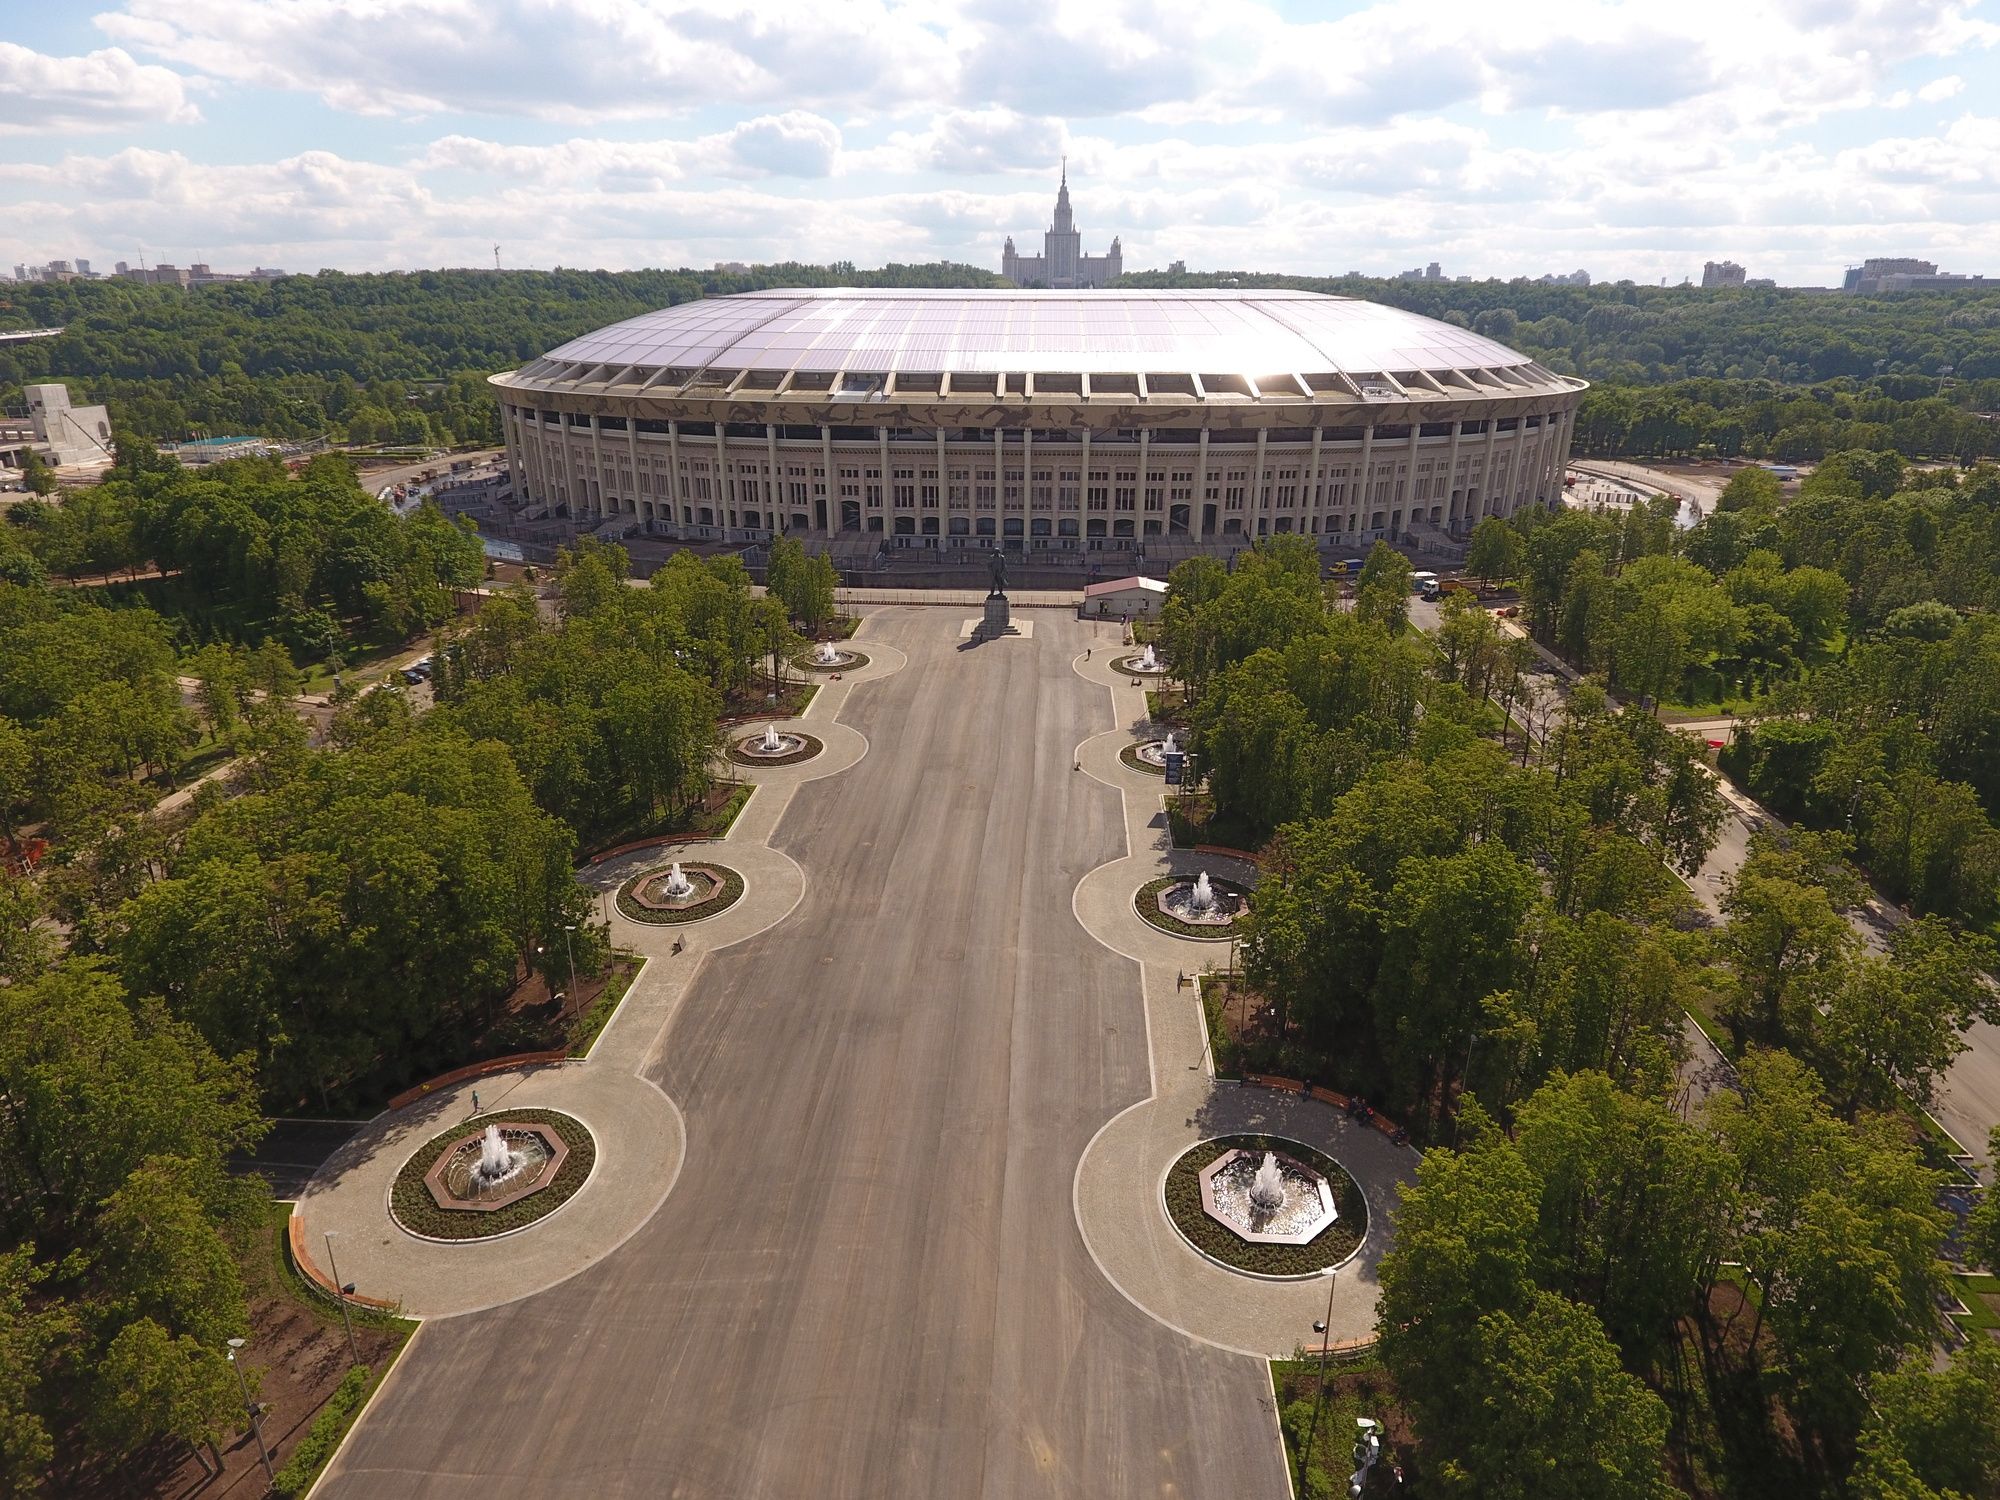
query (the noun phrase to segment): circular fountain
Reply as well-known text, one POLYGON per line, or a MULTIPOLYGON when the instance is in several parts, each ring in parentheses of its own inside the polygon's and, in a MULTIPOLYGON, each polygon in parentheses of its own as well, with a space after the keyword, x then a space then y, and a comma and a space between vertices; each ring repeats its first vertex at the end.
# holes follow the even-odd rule
POLYGON ((571 1115, 530 1107, 480 1125, 461 1124, 429 1140, 406 1160, 390 1188, 390 1215, 403 1231, 420 1238, 449 1241, 482 1239, 513 1232, 551 1213, 581 1187, 595 1166, 596 1144, 588 1129, 571 1115))
POLYGON ((815 737, 798 730, 785 730, 772 723, 762 731, 737 738, 729 746, 730 758, 740 764, 769 766, 786 765, 812 758, 822 750, 824 744, 815 737))
POLYGON ((628 919, 652 925, 669 925, 701 920, 725 910, 741 897, 744 887, 742 875, 730 868, 708 860, 683 862, 677 860, 637 874, 621 887, 616 898, 619 912, 628 919))
POLYGON ((424 1181, 438 1207, 449 1210, 492 1211, 512 1203, 543 1186, 558 1172, 568 1149, 558 1134, 546 1125, 518 1122, 495 1122, 452 1143, 427 1171, 424 1181))
POLYGON ((1349 1174, 1329 1156, 1299 1142, 1261 1136, 1234 1136, 1204 1141, 1183 1154, 1168 1171, 1163 1191, 1169 1218, 1199 1253, 1231 1269, 1280 1278, 1313 1275, 1353 1254, 1367 1231, 1368 1210, 1365 1198, 1349 1174))
POLYGON ((1180 742, 1173 731, 1169 730, 1163 738, 1145 741, 1128 748, 1123 757, 1133 768, 1165 775, 1168 755, 1185 752, 1185 745, 1180 742))
POLYGON ((1135 902, 1139 915, 1151 924, 1177 936, 1206 940, 1228 939, 1236 922, 1248 912, 1248 888, 1229 880, 1213 877, 1204 869, 1191 878, 1183 876, 1166 876, 1147 883, 1138 893, 1135 902))
POLYGON ((826 639, 820 642, 800 658, 799 664, 807 669, 819 672, 836 673, 851 671, 868 665, 868 656, 826 639))
POLYGON ((1166 666, 1153 644, 1147 644, 1139 652, 1116 659, 1111 664, 1114 671, 1130 676, 1160 676, 1165 674, 1166 666))

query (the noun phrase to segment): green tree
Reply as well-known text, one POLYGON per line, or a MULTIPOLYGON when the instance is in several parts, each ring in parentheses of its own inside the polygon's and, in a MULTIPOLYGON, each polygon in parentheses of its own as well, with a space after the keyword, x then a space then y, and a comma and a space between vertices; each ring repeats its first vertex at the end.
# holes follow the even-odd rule
POLYGON ((1385 542, 1376 541, 1362 569, 1356 587, 1355 613, 1363 619, 1385 627, 1392 634, 1400 633, 1407 621, 1412 568, 1408 561, 1385 542))
POLYGON ((1482 519, 1475 528, 1470 539, 1464 570, 1480 580, 1509 579, 1519 573, 1522 556, 1522 542, 1519 532, 1500 517, 1489 516, 1482 519))
POLYGON ((1985 1337, 1966 1341, 1942 1370, 1933 1367, 1927 1351, 1870 1383, 1870 1411, 1860 1437, 1860 1457, 1851 1482, 1857 1500, 1932 1500, 1989 1495, 2000 1489, 2000 1346, 1985 1337))

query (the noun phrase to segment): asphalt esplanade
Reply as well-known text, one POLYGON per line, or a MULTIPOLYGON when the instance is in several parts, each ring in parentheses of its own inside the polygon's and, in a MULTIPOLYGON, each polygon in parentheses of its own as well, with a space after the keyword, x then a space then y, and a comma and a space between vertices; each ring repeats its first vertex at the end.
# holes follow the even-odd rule
MULTIPOLYGON (((1113 727, 1111 695, 1071 665, 1104 632, 1049 612, 1031 640, 961 642, 957 612, 890 608, 870 618, 865 645, 899 648, 903 669, 856 687, 839 714, 868 744, 850 769, 795 786, 769 842, 806 873, 803 899, 776 925, 706 956, 644 1068, 685 1117, 685 1162, 659 1210, 614 1250, 563 1282, 502 1306, 428 1321, 316 1492, 317 1500, 544 1497, 1285 1496, 1288 1491, 1263 1362, 1185 1337, 1138 1308, 1092 1261, 1071 1205, 1078 1162, 1101 1125, 1151 1092, 1141 967, 1089 935, 1071 905, 1083 876, 1128 852, 1119 792, 1074 767, 1080 743, 1113 727)), ((562 1215, 530 1234, 562 1234, 562 1215)))

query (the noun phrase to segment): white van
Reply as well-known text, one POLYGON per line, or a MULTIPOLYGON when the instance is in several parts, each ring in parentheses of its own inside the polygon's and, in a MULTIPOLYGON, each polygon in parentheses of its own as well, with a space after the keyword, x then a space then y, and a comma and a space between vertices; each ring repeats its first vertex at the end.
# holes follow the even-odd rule
POLYGON ((1426 598, 1435 597, 1439 591, 1440 584, 1439 575, 1432 571, 1419 570, 1411 572, 1411 589, 1426 598))

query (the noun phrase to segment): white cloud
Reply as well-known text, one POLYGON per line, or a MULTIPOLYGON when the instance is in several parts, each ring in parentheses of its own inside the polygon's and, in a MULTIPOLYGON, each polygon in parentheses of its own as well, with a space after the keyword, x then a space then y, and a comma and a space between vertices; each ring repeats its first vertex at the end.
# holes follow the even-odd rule
POLYGON ((1963 77, 1955 75, 1946 75, 1928 82, 1916 91, 1916 99, 1925 102, 1941 102, 1956 96, 1965 88, 1963 77))
POLYGON ((187 96, 183 78, 166 67, 138 64, 126 51, 114 47, 79 56, 59 57, 40 53, 0 40, 0 133, 105 131, 155 123, 193 123, 200 115, 187 96))

